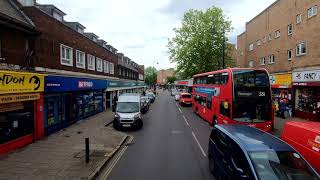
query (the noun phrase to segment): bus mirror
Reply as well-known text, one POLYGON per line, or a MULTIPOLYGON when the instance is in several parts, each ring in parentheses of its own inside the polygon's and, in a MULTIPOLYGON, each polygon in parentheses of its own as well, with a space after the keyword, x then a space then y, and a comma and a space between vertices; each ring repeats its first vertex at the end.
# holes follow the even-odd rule
POLYGON ((225 103, 224 101, 224 108, 227 109, 229 108, 227 100, 225 103))

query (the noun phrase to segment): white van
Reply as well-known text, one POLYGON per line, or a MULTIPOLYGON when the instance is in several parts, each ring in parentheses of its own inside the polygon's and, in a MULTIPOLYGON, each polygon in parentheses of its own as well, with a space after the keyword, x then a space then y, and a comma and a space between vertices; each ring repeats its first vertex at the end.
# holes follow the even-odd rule
POLYGON ((120 96, 119 96, 116 109, 115 112, 114 118, 113 125, 115 129, 128 128, 134 128, 141 129, 143 125, 141 113, 141 102, 140 95, 125 94, 120 96))

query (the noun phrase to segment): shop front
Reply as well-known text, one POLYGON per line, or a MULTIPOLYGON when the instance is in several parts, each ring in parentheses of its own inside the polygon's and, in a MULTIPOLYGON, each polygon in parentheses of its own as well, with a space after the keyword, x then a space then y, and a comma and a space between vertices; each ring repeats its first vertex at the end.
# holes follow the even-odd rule
POLYGON ((277 101, 282 100, 289 103, 290 105, 292 101, 292 74, 290 73, 286 73, 284 74, 274 74, 270 75, 270 85, 271 83, 273 101, 277 101))
POLYGON ((295 96, 294 110, 295 116, 305 119, 313 121, 320 121, 320 70, 309 70, 307 71, 299 71, 293 72, 292 76, 293 82, 294 98, 295 96))
POLYGON ((58 76, 47 76, 45 80, 45 87, 44 110, 44 124, 45 134, 49 135, 78 121, 79 121, 103 111, 104 111, 105 107, 104 102, 105 102, 104 91, 107 87, 107 80, 103 80, 83 78, 64 77, 58 76))
POLYGON ((142 94, 145 88, 145 83, 140 81, 122 81, 120 80, 116 81, 112 80, 114 81, 108 81, 108 87, 106 90, 106 107, 107 109, 112 107, 114 99, 115 96, 119 97, 118 96, 124 93, 137 93, 142 94))
POLYGON ((43 137, 44 136, 43 121, 43 102, 44 80, 44 76, 40 74, 8 71, 0 71, 0 154, 3 154, 25 146, 43 137))

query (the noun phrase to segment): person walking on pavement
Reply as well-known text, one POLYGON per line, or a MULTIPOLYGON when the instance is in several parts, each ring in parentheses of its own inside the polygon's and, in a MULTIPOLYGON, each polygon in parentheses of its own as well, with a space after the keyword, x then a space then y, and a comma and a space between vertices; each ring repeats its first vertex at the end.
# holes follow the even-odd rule
POLYGON ((118 99, 117 95, 114 95, 113 100, 113 111, 117 110, 116 109, 118 99))
POLYGON ((285 119, 285 115, 286 107, 285 101, 282 99, 280 102, 280 116, 284 119, 285 119))

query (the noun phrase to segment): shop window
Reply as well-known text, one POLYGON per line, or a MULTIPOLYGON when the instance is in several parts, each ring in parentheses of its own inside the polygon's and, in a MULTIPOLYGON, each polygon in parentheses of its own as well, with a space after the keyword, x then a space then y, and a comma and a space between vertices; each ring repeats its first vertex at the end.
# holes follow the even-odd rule
POLYGON ((3 144, 22 137, 31 134, 33 134, 34 130, 33 128, 34 126, 34 120, 33 109, 34 111, 33 105, 34 101, 29 101, 27 102, 11 103, 3 105, 4 104, 0 105, 0 144, 3 144))
POLYGON ((319 92, 317 88, 300 88, 302 89, 297 89, 296 98, 296 109, 303 112, 306 112, 314 114, 319 114, 320 112, 320 90, 319 92))

